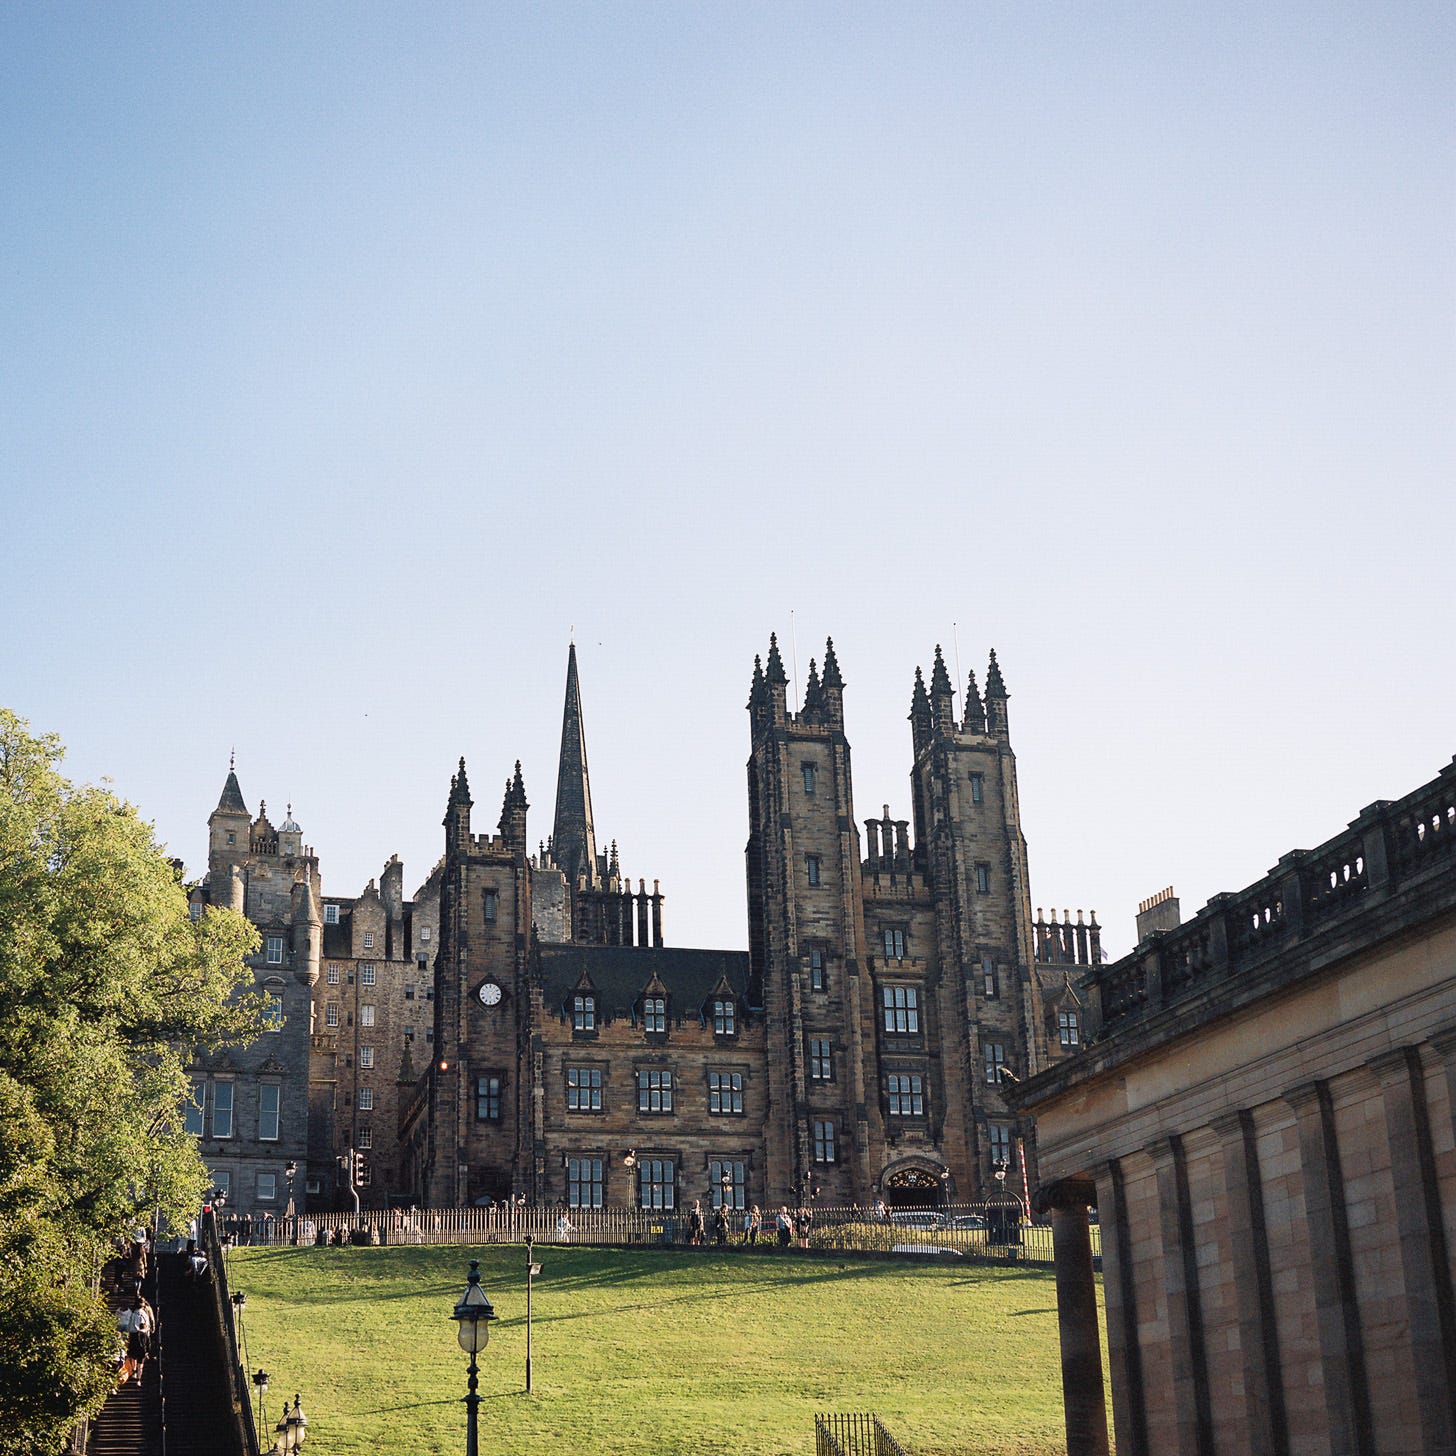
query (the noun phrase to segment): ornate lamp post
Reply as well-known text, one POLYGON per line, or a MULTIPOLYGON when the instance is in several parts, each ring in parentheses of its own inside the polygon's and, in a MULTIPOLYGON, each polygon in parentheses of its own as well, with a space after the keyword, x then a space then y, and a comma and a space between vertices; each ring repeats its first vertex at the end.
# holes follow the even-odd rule
POLYGON ((479 1281, 479 1260, 470 1260, 467 1286, 455 1307, 451 1317, 457 1322, 457 1339, 462 1350, 471 1356, 468 1374, 468 1394, 464 1399, 467 1406, 467 1435, 466 1456, 478 1456, 477 1420, 479 1403, 477 1354, 485 1348, 489 1339, 488 1324, 497 1317, 479 1281))
POLYGON ((297 1226, 294 1199, 294 1183, 297 1172, 297 1161, 290 1159, 285 1165, 284 1173, 287 1185, 288 1195, 286 1214, 291 1226, 290 1243, 297 1244, 297 1226))
POLYGON ((265 1405, 265 1398, 268 1390, 269 1378, 268 1372, 261 1368, 252 1377, 252 1381, 258 1389, 258 1413, 257 1428, 260 1432, 266 1422, 265 1405))
POLYGON ((533 1235, 527 1234, 525 1238, 527 1258, 526 1353, 525 1373, 527 1394, 532 1392, 532 1298, 533 1278, 541 1273, 541 1265, 533 1260, 533 1235))
POLYGON ((301 1408, 301 1398, 296 1392, 292 1409, 286 1400, 280 1420, 275 1427, 275 1439, 273 1449, 275 1456, 292 1456, 300 1450, 306 1438, 307 1430, 307 1419, 301 1408))

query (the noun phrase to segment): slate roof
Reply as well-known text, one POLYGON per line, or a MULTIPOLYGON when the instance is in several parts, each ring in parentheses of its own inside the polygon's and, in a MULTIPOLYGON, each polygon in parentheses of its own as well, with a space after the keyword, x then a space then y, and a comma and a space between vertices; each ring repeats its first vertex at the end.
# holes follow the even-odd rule
POLYGON ((248 812, 235 771, 230 771, 215 812, 233 812, 247 814, 248 812))
POLYGON ((673 948, 641 948, 571 944, 543 944, 538 947, 545 1006, 549 1012, 559 1008, 574 991, 585 971, 595 988, 605 1016, 626 1018, 654 975, 662 982, 672 1003, 671 1014, 678 1017, 698 1010, 725 977, 738 1000, 746 1002, 749 970, 748 952, 673 948))

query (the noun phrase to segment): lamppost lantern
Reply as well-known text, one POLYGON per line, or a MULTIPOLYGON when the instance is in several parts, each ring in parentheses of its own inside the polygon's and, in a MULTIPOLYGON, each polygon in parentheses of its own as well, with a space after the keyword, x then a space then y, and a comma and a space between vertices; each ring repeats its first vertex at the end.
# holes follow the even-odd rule
POLYGON ((457 1323, 457 1339, 462 1350, 469 1354, 467 1408, 467 1433, 466 1456, 478 1456, 477 1424, 479 1403, 477 1354, 487 1346, 489 1322, 497 1317, 479 1281, 479 1260, 470 1260, 467 1285, 452 1313, 452 1317, 457 1323))
POLYGON ((292 1449, 290 1442, 290 1426, 289 1422, 290 1408, 288 1403, 285 1399, 283 1414, 275 1427, 275 1437, 274 1448, 275 1456, 286 1456, 292 1449))
POLYGON ((302 1410, 301 1403, 301 1396, 295 1392, 293 1413, 289 1419, 289 1423, 293 1433, 291 1450, 297 1451, 304 1444, 307 1433, 307 1418, 302 1410))

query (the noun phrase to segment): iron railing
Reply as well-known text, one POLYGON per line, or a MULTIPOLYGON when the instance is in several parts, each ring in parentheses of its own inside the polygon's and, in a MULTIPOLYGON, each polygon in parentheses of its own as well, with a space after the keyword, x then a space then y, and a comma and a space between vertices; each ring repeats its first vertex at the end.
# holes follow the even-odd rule
POLYGON ((908 1456, 903 1449, 873 1411, 847 1413, 815 1414, 816 1456, 908 1456))

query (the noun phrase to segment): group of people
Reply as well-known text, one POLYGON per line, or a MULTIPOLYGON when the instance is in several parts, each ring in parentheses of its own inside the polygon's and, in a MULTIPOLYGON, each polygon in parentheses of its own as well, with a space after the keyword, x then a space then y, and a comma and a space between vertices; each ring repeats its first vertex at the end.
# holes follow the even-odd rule
POLYGON ((140 1380, 147 1359, 151 1356, 156 1324, 155 1310, 143 1294, 142 1287, 153 1266, 155 1255, 154 1233, 150 1228, 138 1227, 119 1240, 117 1264, 122 1306, 117 1315, 118 1349, 118 1384, 123 1385, 133 1378, 140 1380))
MULTIPOLYGON (((806 1207, 791 1212, 787 1205, 782 1205, 773 1219, 773 1237, 778 1247, 789 1247, 797 1235, 800 1247, 807 1247, 813 1219, 812 1211, 806 1207)), ((754 1247, 765 1232, 764 1218, 759 1205, 755 1204, 743 1211, 741 1222, 741 1241, 744 1246, 754 1247)), ((692 1245, 707 1244, 707 1218, 699 1200, 695 1200, 688 1216, 688 1242, 692 1245)), ((727 1204, 720 1203, 712 1213, 713 1243, 724 1247, 730 1243, 731 1217, 727 1204)))

